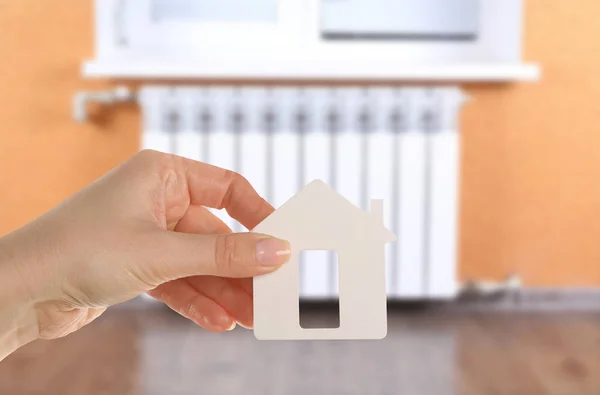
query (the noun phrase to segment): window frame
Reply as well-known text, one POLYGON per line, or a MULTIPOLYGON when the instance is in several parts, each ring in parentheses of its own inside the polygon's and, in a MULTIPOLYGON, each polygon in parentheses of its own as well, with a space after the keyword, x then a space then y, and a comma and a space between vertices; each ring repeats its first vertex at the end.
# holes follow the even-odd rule
MULTIPOLYGON (((480 0, 480 28, 477 39, 472 42, 436 41, 353 41, 325 40, 322 36, 320 26, 319 0, 280 0, 279 11, 280 20, 272 26, 256 23, 209 22, 196 25, 189 22, 152 22, 151 0, 96 0, 96 56, 91 65, 108 64, 108 69, 122 67, 131 71, 129 64, 159 65, 157 68, 187 70, 191 67, 178 67, 182 64, 214 64, 215 73, 223 65, 238 61, 241 75, 246 62, 253 71, 263 64, 265 74, 298 64, 290 73, 290 77, 302 77, 302 70, 310 68, 310 73, 317 74, 321 70, 328 75, 342 64, 361 70, 362 75, 376 74, 378 70, 394 68, 368 65, 379 63, 403 67, 407 65, 432 66, 481 65, 509 69, 521 65, 523 0, 480 0)), ((141 74, 152 73, 148 65, 141 74)), ((473 67, 467 67, 465 71, 473 74, 473 67)), ((180 71, 181 77, 188 71, 180 71)))

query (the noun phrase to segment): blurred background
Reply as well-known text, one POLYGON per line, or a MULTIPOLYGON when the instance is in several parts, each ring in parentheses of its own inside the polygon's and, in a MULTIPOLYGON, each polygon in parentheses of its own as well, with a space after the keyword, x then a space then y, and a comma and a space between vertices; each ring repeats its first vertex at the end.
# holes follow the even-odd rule
MULTIPOLYGON (((215 2, 207 0, 3 0, 0 9, 0 236, 24 225, 143 148, 154 148, 241 171, 274 206, 279 206, 313 178, 323 179, 363 209, 371 198, 385 198, 386 224, 399 238, 387 248, 388 338, 375 342, 258 342, 250 331, 240 328, 226 334, 210 334, 146 297, 113 308, 92 325, 59 341, 32 343, 0 363, 0 394, 302 394, 316 391, 332 394, 596 394, 600 392, 600 197, 600 103, 600 2, 583 0, 576 6, 560 0, 374 0, 231 0, 215 2)), ((337 267, 329 254, 314 254, 299 263, 302 318, 321 326, 336 319, 337 267)), ((216 213, 238 231, 243 228, 222 213, 216 213)))

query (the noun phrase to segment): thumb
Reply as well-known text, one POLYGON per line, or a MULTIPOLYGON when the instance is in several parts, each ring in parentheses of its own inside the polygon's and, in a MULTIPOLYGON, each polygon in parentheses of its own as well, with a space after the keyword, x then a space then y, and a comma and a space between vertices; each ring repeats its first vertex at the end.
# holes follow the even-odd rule
MULTIPOLYGON (((199 275, 209 275, 234 278, 245 278, 268 273, 275 271, 291 257, 291 251, 289 242, 263 234, 253 233, 203 234, 195 234, 172 232, 166 232, 166 237, 157 244, 164 253, 156 255, 160 263, 152 272, 156 273, 164 280, 170 281, 175 279, 199 275)), ((150 260, 156 262, 155 258, 150 260)))

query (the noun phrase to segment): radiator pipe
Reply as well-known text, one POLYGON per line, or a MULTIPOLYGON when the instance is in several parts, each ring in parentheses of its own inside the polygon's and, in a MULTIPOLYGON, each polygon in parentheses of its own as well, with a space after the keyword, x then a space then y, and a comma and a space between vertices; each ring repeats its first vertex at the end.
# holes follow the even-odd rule
POLYGON ((73 116, 75 120, 81 123, 86 122, 88 118, 88 114, 87 107, 88 103, 95 103, 110 104, 135 101, 136 99, 136 94, 126 87, 122 86, 117 86, 112 91, 90 92, 78 92, 73 99, 73 116))

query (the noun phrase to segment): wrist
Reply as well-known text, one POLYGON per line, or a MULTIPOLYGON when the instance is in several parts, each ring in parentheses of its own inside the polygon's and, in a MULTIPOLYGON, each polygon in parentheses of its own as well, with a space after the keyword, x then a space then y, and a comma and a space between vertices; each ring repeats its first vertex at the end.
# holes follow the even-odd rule
POLYGON ((19 269, 26 263, 16 252, 13 237, 11 235, 0 238, 0 361, 21 347, 36 339, 38 332, 36 315, 34 309, 34 304, 31 298, 27 284, 19 269))

